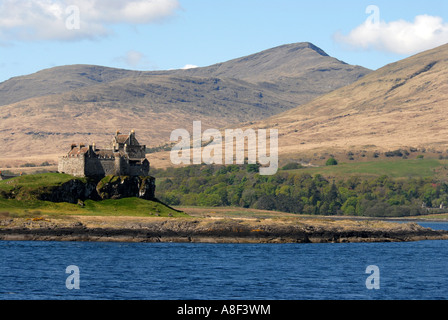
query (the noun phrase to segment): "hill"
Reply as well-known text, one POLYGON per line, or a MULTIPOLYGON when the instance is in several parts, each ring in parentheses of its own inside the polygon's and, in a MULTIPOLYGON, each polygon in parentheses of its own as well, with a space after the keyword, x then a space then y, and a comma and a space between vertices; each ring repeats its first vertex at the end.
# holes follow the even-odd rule
POLYGON ((34 74, 16 77, 10 79, 4 82, 0 83, 0 106, 6 105, 32 98, 62 93, 80 88, 92 86, 97 84, 106 83, 122 78, 135 77, 141 74, 141 72, 118 69, 89 65, 74 65, 70 66, 63 66, 42 70, 34 74))
POLYGON ((448 44, 388 65, 349 85, 317 98, 310 102, 251 125, 251 127, 279 129, 279 152, 283 159, 324 158, 331 154, 343 157, 350 153, 373 153, 399 149, 416 150, 423 152, 432 151, 436 153, 446 153, 448 146, 448 117, 445 111, 448 104, 448 44))
POLYGON ((101 145, 109 142, 111 136, 117 129, 126 130, 136 129, 142 143, 152 147, 168 141, 172 130, 179 128, 190 129, 194 120, 202 120, 204 129, 208 127, 220 128, 246 121, 256 121, 288 110, 330 91, 348 84, 369 73, 368 69, 350 65, 329 56, 320 49, 308 43, 298 43, 278 47, 245 57, 203 68, 152 72, 143 72, 84 65, 65 66, 44 70, 35 74, 11 79, 0 84, 0 127, 3 158, 18 159, 47 156, 52 159, 64 152, 71 143, 94 143, 101 145))
POLYGON ((258 84, 261 88, 279 93, 288 94, 296 104, 301 104, 311 100, 316 97, 351 83, 369 73, 370 71, 362 67, 349 65, 335 58, 331 57, 321 49, 309 42, 284 45, 263 51, 259 53, 203 68, 188 69, 183 73, 193 76, 227 78, 243 80, 251 83, 258 84))

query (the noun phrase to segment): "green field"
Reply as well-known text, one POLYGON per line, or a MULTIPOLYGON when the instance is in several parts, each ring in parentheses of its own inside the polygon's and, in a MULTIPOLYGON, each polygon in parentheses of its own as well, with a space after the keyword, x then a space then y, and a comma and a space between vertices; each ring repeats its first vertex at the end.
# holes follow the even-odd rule
POLYGON ((448 164, 446 160, 427 159, 411 160, 404 160, 389 160, 351 163, 342 163, 335 166, 330 166, 311 168, 305 168, 293 170, 289 170, 290 173, 308 173, 312 175, 319 174, 328 177, 342 178, 356 175, 362 177, 377 177, 386 175, 393 178, 419 178, 432 177, 441 175, 446 171, 448 164))

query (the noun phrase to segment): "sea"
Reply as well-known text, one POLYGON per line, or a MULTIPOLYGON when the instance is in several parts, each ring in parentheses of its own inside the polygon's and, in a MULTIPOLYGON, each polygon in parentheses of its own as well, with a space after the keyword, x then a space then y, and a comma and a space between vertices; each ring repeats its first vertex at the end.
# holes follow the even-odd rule
MULTIPOLYGON (((448 300, 448 241, 425 241, 398 243, 287 244, 209 244, 187 243, 133 243, 0 241, 0 300, 257 300, 448 300)), ((423 226, 439 230, 448 230, 448 223, 419 223, 423 226)))

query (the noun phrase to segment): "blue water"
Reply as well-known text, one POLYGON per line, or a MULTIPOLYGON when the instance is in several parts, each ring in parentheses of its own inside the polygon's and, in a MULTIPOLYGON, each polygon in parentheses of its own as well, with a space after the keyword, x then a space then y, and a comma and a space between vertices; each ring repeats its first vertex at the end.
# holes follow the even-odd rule
MULTIPOLYGON (((36 242, 2 241, 0 245, 0 299, 16 300, 37 299, 64 299, 171 300, 259 300, 351 300, 356 299, 397 300, 424 299, 443 300, 448 299, 448 241, 428 241, 401 243, 331 244, 187 244, 165 243, 94 243, 72 242, 36 242), (65 280, 72 274, 66 273, 66 267, 75 264, 79 269, 79 289, 68 290, 65 280), (366 279, 371 275, 365 272, 370 264, 379 267, 378 289, 367 289, 366 279)), ((438 229, 448 229, 448 224, 426 224, 422 225, 438 229)))

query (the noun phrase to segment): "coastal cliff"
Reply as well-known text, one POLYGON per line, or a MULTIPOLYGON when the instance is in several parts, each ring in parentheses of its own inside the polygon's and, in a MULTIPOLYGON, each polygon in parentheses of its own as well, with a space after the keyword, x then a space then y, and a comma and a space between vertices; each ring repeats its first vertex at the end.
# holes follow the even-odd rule
POLYGON ((438 231, 422 227, 414 223, 390 223, 381 221, 323 220, 307 219, 267 220, 254 220, 191 218, 160 218, 156 217, 146 218, 114 217, 87 217, 73 216, 62 219, 35 218, 31 219, 5 217, 0 219, 0 240, 76 241, 127 242, 181 242, 204 243, 332 243, 355 242, 395 242, 429 240, 448 240, 448 231, 438 231))

